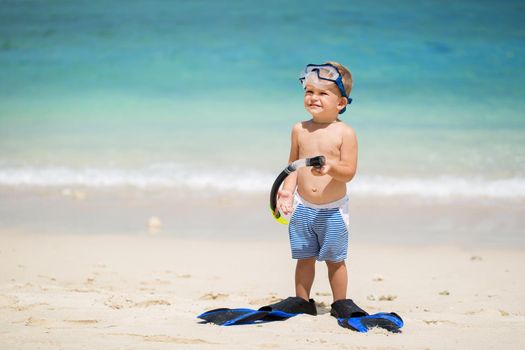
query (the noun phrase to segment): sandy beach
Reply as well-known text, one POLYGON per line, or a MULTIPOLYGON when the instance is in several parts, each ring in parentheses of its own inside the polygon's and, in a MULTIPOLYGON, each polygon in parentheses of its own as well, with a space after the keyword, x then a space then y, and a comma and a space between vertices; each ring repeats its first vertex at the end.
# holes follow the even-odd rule
POLYGON ((195 316, 206 310, 221 307, 258 307, 291 295, 293 288, 293 263, 289 256, 286 236, 273 240, 248 240, 244 241, 180 238, 163 234, 151 235, 77 235, 25 233, 4 231, 0 235, 0 335, 0 349, 11 349, 321 349, 522 349, 525 345, 525 286, 523 281, 525 252, 521 249, 460 248, 446 245, 416 246, 357 244, 350 247, 349 270, 349 296, 369 312, 396 311, 406 322, 401 335, 377 329, 363 335, 340 327, 329 314, 331 298, 324 265, 319 263, 312 296, 316 299, 319 315, 315 317, 303 315, 282 322, 232 327, 222 327, 199 323, 195 316))

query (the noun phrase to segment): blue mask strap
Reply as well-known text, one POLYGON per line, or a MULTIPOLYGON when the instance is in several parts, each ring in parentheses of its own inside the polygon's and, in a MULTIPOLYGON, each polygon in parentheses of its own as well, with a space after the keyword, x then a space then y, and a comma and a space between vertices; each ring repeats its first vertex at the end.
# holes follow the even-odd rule
POLYGON ((343 97, 347 98, 347 106, 346 106, 338 113, 340 114, 344 113, 346 111, 346 107, 351 104, 353 99, 347 96, 346 93, 346 92, 342 83, 342 79, 340 75, 336 81, 336 84, 338 87, 343 97))

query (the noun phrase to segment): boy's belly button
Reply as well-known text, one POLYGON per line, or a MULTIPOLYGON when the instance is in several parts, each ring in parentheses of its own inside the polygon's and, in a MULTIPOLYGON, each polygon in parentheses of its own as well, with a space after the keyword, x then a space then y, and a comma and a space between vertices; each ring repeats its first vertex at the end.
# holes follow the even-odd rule
POLYGON ((317 192, 317 188, 316 187, 312 187, 312 192, 317 192))

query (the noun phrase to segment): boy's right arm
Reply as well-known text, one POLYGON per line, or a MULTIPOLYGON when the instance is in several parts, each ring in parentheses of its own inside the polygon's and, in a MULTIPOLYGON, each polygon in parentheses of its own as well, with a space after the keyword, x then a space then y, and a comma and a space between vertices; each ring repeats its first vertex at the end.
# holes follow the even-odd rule
MULTIPOLYGON (((297 185, 297 172, 293 172, 284 181, 282 189, 278 193, 278 197, 277 206, 276 210, 281 210, 283 214, 287 215, 291 213, 293 209, 293 194, 297 185)), ((291 146, 289 160, 288 165, 299 158, 298 133, 300 124, 300 122, 293 127, 291 137, 291 146)))

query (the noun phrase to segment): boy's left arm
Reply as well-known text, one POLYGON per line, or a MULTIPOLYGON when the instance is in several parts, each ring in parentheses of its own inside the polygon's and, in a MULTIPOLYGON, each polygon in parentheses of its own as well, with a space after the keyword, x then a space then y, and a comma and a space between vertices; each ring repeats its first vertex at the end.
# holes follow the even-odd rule
POLYGON ((340 182, 350 182, 356 173, 357 165, 357 139, 354 130, 350 127, 346 127, 343 133, 343 137, 340 154, 340 160, 336 161, 327 159, 326 163, 321 169, 312 168, 312 173, 317 176, 328 175, 340 182))

